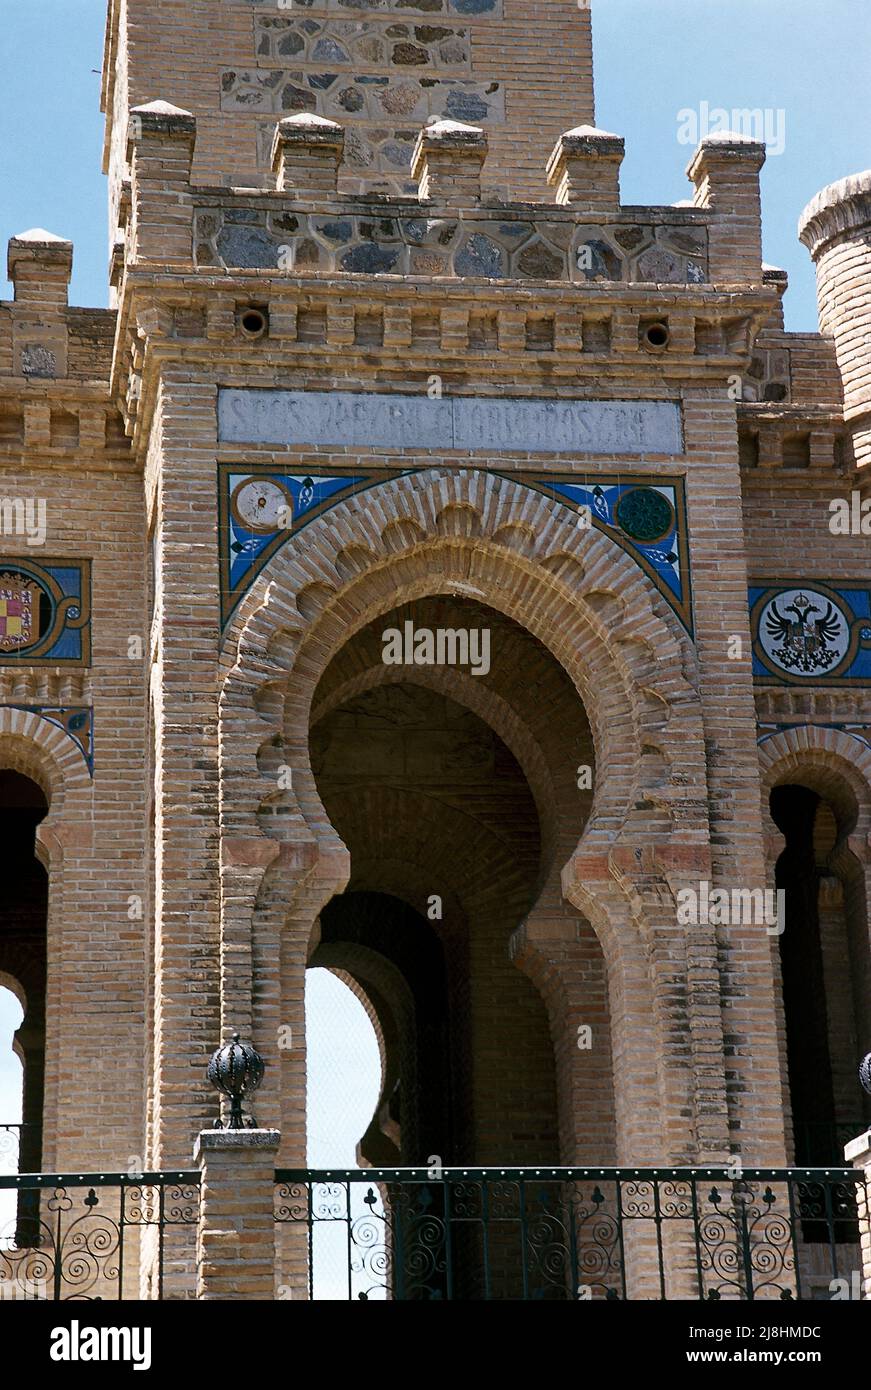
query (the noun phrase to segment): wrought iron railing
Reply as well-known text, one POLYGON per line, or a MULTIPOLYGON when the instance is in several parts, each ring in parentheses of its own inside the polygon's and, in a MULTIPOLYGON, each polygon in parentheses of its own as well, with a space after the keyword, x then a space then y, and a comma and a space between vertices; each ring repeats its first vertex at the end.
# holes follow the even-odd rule
POLYGON ((0 1176, 0 1299, 66 1300, 162 1297, 166 1246, 173 1228, 194 1226, 198 1220, 200 1174, 196 1170, 131 1174, 114 1173, 0 1176))
POLYGON ((643 1299, 752 1300, 830 1298, 832 1284, 859 1269, 857 1197, 863 1174, 853 1169, 753 1169, 736 1178, 732 1169, 468 1169, 445 1169, 436 1177, 427 1169, 277 1170, 276 1191, 279 1273, 295 1298, 294 1281, 308 1280, 308 1298, 377 1300, 486 1299, 558 1300, 643 1299))

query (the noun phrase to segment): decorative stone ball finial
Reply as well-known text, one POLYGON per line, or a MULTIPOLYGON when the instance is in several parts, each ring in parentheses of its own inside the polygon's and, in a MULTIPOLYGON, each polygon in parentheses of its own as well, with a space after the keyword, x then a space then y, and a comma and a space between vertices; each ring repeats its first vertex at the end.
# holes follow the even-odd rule
POLYGON ((242 1100, 255 1092, 263 1078, 266 1063, 253 1046, 241 1043, 239 1033, 234 1033, 230 1042, 224 1044, 214 1052, 208 1065, 208 1079, 217 1090, 230 1099, 231 1109, 229 1122, 225 1127, 220 1117, 215 1123, 215 1128, 243 1129, 257 1127, 253 1116, 246 1120, 242 1113, 242 1100))

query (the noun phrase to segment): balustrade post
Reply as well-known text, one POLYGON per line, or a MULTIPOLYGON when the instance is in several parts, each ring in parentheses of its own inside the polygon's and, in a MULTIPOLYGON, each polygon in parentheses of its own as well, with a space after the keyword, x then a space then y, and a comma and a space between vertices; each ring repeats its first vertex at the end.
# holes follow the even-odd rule
POLYGON ((274 1171, 281 1133, 276 1129, 202 1130, 195 1145, 195 1160, 201 1168, 200 1214, 197 1235, 197 1298, 211 1300, 274 1299, 275 1290, 274 1171))
POLYGON ((859 1228, 861 1260, 861 1287, 866 1298, 871 1290, 871 1128, 846 1145, 844 1151, 846 1161, 864 1173, 864 1180, 856 1183, 856 1200, 859 1228))

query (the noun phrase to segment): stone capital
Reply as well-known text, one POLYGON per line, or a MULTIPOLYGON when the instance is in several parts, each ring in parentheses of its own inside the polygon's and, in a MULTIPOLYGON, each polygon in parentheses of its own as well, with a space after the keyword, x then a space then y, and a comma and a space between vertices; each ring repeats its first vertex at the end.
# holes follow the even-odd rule
POLYGON ((309 112, 303 112, 279 121, 276 125, 272 142, 271 161, 277 190, 291 192, 299 196, 314 194, 335 194, 337 186, 338 170, 343 156, 345 133, 342 125, 309 112))
POLYGON ((584 124, 564 132, 556 142, 546 166, 547 183, 555 188, 556 203, 604 210, 618 210, 620 201, 619 174, 625 151, 623 137, 584 124))
POLYGON ((753 177, 758 175, 766 160, 766 148, 764 142, 755 141, 734 132, 723 132, 710 135, 701 141, 687 168, 687 177, 698 187, 705 178, 732 174, 753 177))
POLYGON ((148 137, 188 143, 193 147, 196 138, 197 124, 196 118, 191 112, 164 101, 155 101, 131 108, 129 113, 128 136, 128 153, 131 144, 148 137))
POLYGON ((488 141, 484 129, 452 120, 440 120, 427 125, 419 132, 411 158, 411 174, 418 182, 419 198, 451 198, 454 194, 462 199, 470 197, 474 200, 480 199, 481 173, 488 150, 488 141))
POLYGON ((193 1154, 195 1163, 205 1162, 210 1154, 277 1151, 280 1143, 280 1131, 276 1129, 219 1129, 202 1130, 196 1138, 193 1154))

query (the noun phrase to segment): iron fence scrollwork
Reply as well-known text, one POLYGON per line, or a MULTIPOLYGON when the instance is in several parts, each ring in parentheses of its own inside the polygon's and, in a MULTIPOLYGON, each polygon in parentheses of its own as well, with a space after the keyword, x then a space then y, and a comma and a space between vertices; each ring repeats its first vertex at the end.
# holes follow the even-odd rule
POLYGON ((147 1263, 151 1270, 151 1296, 162 1297, 166 1234, 173 1227, 194 1226, 198 1220, 200 1175, 196 1170, 129 1175, 117 1173, 0 1176, 0 1299, 81 1300, 138 1297, 140 1272, 147 1263))
POLYGON ((445 1169, 435 1178, 425 1169, 277 1170, 275 1219, 306 1256, 309 1298, 376 1300, 623 1300, 628 1299, 789 1300, 828 1296, 828 1285, 859 1267, 857 1188, 864 1176, 854 1169, 747 1169, 737 1178, 730 1169, 445 1169))

